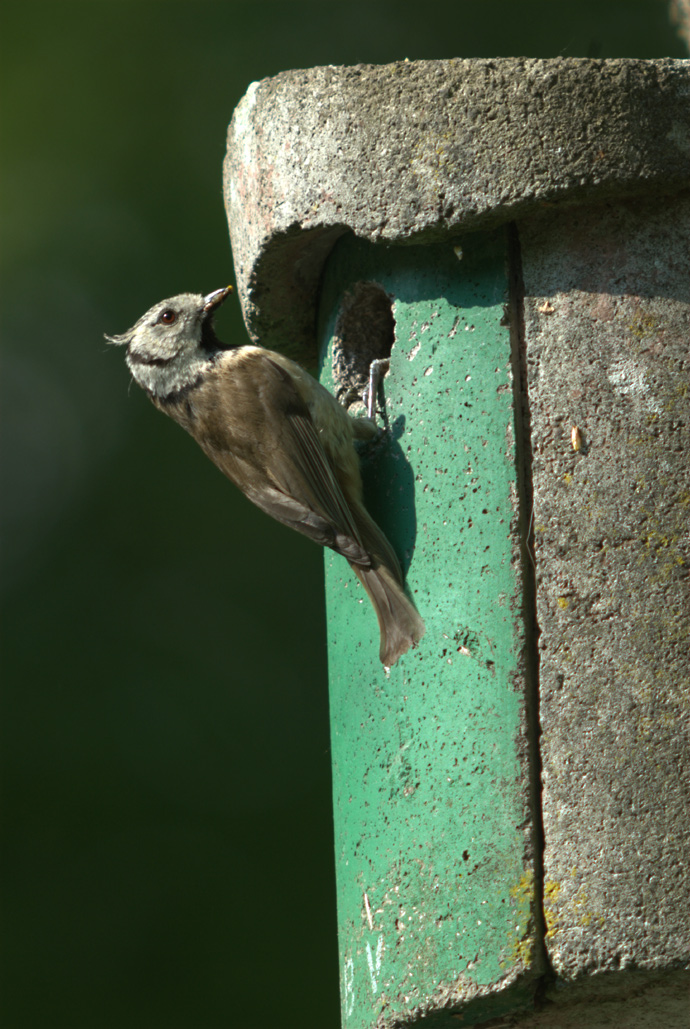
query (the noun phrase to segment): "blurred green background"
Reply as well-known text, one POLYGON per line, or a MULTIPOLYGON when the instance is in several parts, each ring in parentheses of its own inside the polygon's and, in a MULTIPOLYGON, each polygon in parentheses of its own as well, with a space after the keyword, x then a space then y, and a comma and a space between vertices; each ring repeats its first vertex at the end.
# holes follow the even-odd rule
MULTIPOLYGON (((7 1029, 274 1029, 337 1029, 339 1013, 325 646, 320 551, 272 522, 237 494, 178 427, 158 414, 138 389, 130 388, 121 351, 106 348, 102 333, 126 330, 153 302, 181 291, 210 291, 232 280, 232 265, 220 189, 226 126, 249 82, 294 67, 459 56, 686 56, 662 0, 473 0, 332 4, 296 2, 38 2, 4 3, 0 22, 2 93, 3 600, 2 631, 2 1025, 7 1029)), ((230 300, 216 321, 221 336, 239 343, 244 332, 236 302, 230 300)))

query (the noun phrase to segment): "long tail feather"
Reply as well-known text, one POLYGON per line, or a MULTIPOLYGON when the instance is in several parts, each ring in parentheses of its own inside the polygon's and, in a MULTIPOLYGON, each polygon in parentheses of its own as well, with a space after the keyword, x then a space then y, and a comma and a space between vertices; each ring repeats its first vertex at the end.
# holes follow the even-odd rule
POLYGON ((389 569, 383 565, 368 568, 352 565, 353 569, 369 596, 377 616, 380 632, 380 644, 379 657, 384 666, 391 667, 399 658, 421 639, 425 631, 424 622, 400 584, 389 569))
POLYGON ((349 562, 365 589, 376 612, 380 631, 380 659, 386 667, 390 667, 406 652, 421 639, 425 631, 424 623, 409 597, 405 593, 402 574, 397 557, 388 539, 361 504, 352 507, 364 550, 371 556, 371 566, 364 566, 349 562))

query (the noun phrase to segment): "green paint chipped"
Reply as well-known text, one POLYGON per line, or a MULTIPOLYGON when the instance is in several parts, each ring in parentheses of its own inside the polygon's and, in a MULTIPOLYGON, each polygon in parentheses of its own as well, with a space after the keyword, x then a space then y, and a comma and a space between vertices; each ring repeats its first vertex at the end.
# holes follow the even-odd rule
POLYGON ((499 1013, 512 984, 531 969, 533 960, 533 895, 522 684, 518 668, 522 641, 520 572, 513 549, 516 530, 513 406, 509 329, 503 324, 506 292, 504 239, 500 233, 491 239, 463 238, 461 262, 453 245, 418 248, 373 246, 345 239, 332 254, 325 281, 323 382, 332 388, 332 340, 341 297, 359 281, 375 281, 391 296, 396 329, 391 368, 384 385, 388 432, 363 458, 367 504, 392 541, 408 571, 408 584, 428 628, 424 640, 386 675, 379 664, 376 618, 344 559, 328 553, 326 559, 336 855, 343 1027, 355 1029, 388 1024, 399 1013, 433 1008, 435 998, 487 998, 486 1012, 499 1013))

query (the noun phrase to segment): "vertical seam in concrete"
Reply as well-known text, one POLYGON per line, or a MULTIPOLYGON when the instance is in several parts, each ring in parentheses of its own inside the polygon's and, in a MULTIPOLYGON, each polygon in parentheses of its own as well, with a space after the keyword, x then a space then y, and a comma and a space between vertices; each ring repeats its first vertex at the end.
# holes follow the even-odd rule
POLYGON ((530 781, 530 798, 533 820, 535 969, 542 973, 535 992, 535 1002, 539 1005, 548 982, 553 975, 545 943, 546 926, 544 911, 544 835, 542 812, 542 803, 539 700, 539 630, 536 601, 536 573, 534 537, 531 424, 528 387, 526 346, 524 322, 524 287, 519 236, 516 224, 512 222, 508 227, 509 315, 515 420, 516 469, 518 494, 518 529, 520 538, 523 602, 525 695, 530 781))

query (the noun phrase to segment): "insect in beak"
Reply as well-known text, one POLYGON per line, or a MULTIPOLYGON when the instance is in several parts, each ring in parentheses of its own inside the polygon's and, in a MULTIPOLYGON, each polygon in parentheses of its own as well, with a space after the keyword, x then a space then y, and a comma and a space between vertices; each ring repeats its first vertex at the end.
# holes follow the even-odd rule
POLYGON ((209 312, 221 305, 224 301, 233 291, 233 287, 229 284, 228 286, 217 290, 204 297, 204 311, 209 312))

